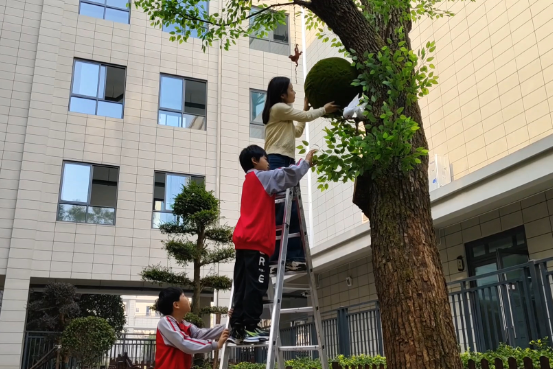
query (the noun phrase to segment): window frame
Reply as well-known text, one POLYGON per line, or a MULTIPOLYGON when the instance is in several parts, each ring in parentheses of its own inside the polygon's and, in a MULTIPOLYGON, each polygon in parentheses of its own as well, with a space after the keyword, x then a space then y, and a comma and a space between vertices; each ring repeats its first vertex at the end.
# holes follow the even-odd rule
POLYGON ((81 162, 69 160, 63 160, 62 164, 62 168, 59 186, 57 207, 56 208, 56 222, 61 222, 81 224, 86 224, 104 226, 115 226, 117 218, 117 209, 119 185, 120 167, 111 165, 97 164, 86 162, 81 162), (118 169, 117 178, 117 188, 115 196, 114 219, 113 224, 109 224, 93 223, 59 220, 57 216, 59 205, 64 204, 70 205, 85 206, 88 214, 88 208, 93 207, 90 203, 92 193, 93 171, 94 166, 101 167, 118 169), (88 186, 87 201, 88 202, 66 201, 61 199, 64 181, 65 167, 66 164, 80 165, 89 167, 90 175, 88 186))
MULTIPOLYGON (((156 178, 156 174, 163 174, 165 179, 165 186, 167 183, 167 175, 171 175, 183 177, 190 177, 190 180, 197 179, 201 179, 205 182, 205 176, 171 172, 165 171, 154 171, 153 180, 152 203, 151 227, 151 229, 155 229, 159 230, 159 227, 154 227, 154 216, 156 213, 167 214, 172 214, 172 210, 154 210, 155 198, 156 178)), ((165 197, 166 193, 164 192, 163 204, 167 204, 167 200, 165 197)))
POLYGON ((127 0, 127 4, 129 4, 129 7, 121 8, 113 6, 107 4, 106 0, 104 4, 102 4, 89 0, 79 0, 79 10, 78 14, 81 15, 88 16, 85 14, 81 14, 81 4, 84 3, 90 5, 103 7, 103 16, 102 18, 98 18, 96 19, 101 19, 109 21, 116 23, 121 23, 121 22, 112 21, 105 18, 107 8, 121 11, 125 11, 129 14, 128 15, 127 23, 123 23, 121 24, 126 24, 130 25, 131 13, 131 0, 127 0))
POLYGON ((160 111, 164 111, 172 113, 181 113, 181 125, 179 127, 169 126, 173 128, 179 128, 190 129, 196 131, 200 131, 207 132, 207 126, 208 122, 207 118, 208 96, 208 81, 196 78, 186 77, 164 73, 160 73, 159 83, 158 104, 158 108, 157 125, 161 125, 159 122, 159 115, 160 111), (185 121, 182 118, 184 114, 196 116, 201 116, 203 115, 192 114, 185 112, 186 86, 186 81, 200 82, 205 83, 205 99, 206 103, 204 119, 204 129, 202 130, 185 127, 182 124, 185 121), (163 76, 166 76, 170 78, 177 78, 183 80, 182 95, 182 105, 181 112, 175 109, 167 108, 162 108, 161 105, 162 79, 163 76))
MULTIPOLYGON (((74 58, 72 69, 72 75, 70 87, 69 92, 68 111, 74 113, 80 114, 91 115, 92 114, 83 113, 70 110, 71 104, 71 98, 74 97, 95 101, 96 103, 94 116, 98 116, 107 118, 112 119, 124 119, 125 103, 126 93, 126 89, 127 67, 109 63, 98 62, 85 59, 78 58, 74 58), (96 95, 94 98, 90 96, 78 94, 73 93, 73 87, 75 75, 75 69, 77 62, 95 65, 110 67, 119 68, 124 70, 123 92, 122 107, 122 111, 121 118, 115 118, 107 116, 98 115, 98 101, 106 102, 110 102, 109 100, 101 99, 97 96, 101 78, 98 74, 98 78, 96 89, 96 95)), ((106 85, 107 81, 107 72, 104 84, 104 90, 106 85)))
MULTIPOLYGON (((162 22, 161 27, 162 32, 168 33, 173 32, 175 36, 180 35, 182 35, 183 34, 175 31, 177 30, 170 31, 164 30, 165 26, 162 22)), ((209 7, 210 1, 208 0, 202 0, 205 1, 207 8, 206 10, 208 15, 210 14, 210 5, 209 7)), ((205 22, 205 26, 203 27, 207 32, 209 29, 209 24, 205 22)), ((200 39, 199 37, 190 35, 189 37, 193 38, 200 39)), ((170 26, 172 26, 176 23, 171 23, 170 26)))
MULTIPOLYGON (((266 91, 250 88, 249 93, 249 121, 249 128, 251 129, 251 126, 262 127, 265 134, 265 124, 261 123, 254 122, 252 119, 253 108, 252 101, 252 94, 255 93, 261 93, 265 95, 265 100, 267 96, 267 95, 266 91)), ((250 138, 257 139, 264 139, 262 138, 251 137, 251 130, 250 132, 250 138)))
MULTIPOLYGON (((282 45, 287 45, 290 47, 291 43, 290 42, 290 14, 286 13, 286 24, 288 36, 288 41, 286 42, 274 39, 274 30, 268 31, 266 38, 259 37, 254 35, 250 35, 249 37, 255 39, 268 41, 271 43, 276 43, 282 45)), ((253 6, 251 10, 250 9, 250 14, 255 11, 256 12, 252 14, 255 14, 263 9, 253 6)), ((271 11, 273 10, 269 10, 267 11, 271 11)), ((251 17, 252 19, 255 17, 251 17)))
POLYGON ((467 260, 469 276, 475 276, 475 269, 480 266, 489 264, 489 263, 497 260, 496 253, 489 253, 489 243, 510 237, 512 246, 503 250, 518 251, 524 251, 528 254, 528 240, 526 236, 525 226, 521 225, 498 233, 465 243, 465 252, 467 260), (486 251, 484 255, 474 257, 474 246, 484 245, 486 251), (516 245, 516 236, 521 233, 525 242, 521 245, 516 245))

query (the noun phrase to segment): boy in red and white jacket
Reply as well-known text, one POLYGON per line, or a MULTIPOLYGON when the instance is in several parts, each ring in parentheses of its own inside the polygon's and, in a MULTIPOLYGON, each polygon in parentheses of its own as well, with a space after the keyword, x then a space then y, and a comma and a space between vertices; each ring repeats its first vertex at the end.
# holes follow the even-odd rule
POLYGON ((267 293, 269 278, 269 259, 275 248, 276 227, 275 216, 275 195, 297 185, 313 164, 313 155, 316 150, 309 151, 305 160, 285 168, 270 170, 266 152, 260 146, 252 145, 242 150, 239 158, 241 166, 246 173, 242 194, 240 216, 233 235, 236 252, 236 258, 234 270, 234 286, 233 313, 230 319, 231 333, 228 340, 237 344, 243 342, 254 343, 267 338, 260 337, 260 331, 258 327, 263 309, 263 296, 267 293))
MULTIPOLYGON (((163 316, 158 323, 156 335, 156 346, 155 369, 190 369, 192 366, 192 358, 195 353, 206 353, 212 351, 221 349, 228 337, 228 330, 224 329, 224 326, 220 325, 213 328, 201 329, 190 323, 185 321, 184 318, 191 310, 189 301, 180 288, 170 287, 162 290, 156 303, 156 310, 160 312, 163 316)), ((230 310, 229 316, 233 313, 230 310)))

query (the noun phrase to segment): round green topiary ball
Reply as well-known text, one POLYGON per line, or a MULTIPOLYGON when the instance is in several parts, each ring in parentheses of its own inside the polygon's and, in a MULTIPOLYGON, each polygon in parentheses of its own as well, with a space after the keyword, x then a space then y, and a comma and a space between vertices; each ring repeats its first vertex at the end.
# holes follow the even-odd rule
POLYGON ((333 57, 320 60, 313 66, 306 77, 304 86, 306 95, 311 105, 315 108, 319 108, 332 101, 342 109, 346 107, 353 99, 358 94, 362 92, 362 87, 350 85, 357 78, 359 74, 354 66, 348 60, 337 57, 333 57))

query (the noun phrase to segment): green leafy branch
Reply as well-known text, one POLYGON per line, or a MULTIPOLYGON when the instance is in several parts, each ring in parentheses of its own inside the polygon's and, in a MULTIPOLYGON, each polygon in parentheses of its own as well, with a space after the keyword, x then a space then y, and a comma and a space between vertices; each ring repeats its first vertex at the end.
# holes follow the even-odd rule
MULTIPOLYGON (((433 71, 432 57, 427 56, 435 50, 435 42, 429 42, 417 54, 406 48, 404 39, 395 51, 389 46, 385 46, 376 54, 366 53, 361 57, 357 56, 354 50, 350 51, 353 64, 360 72, 359 76, 352 84, 364 88, 360 103, 366 105, 363 119, 365 130, 360 134, 355 124, 342 118, 334 118, 329 126, 324 128, 326 148, 316 159, 319 186, 321 190, 328 189, 328 182, 346 181, 354 179, 367 171, 375 178, 382 176, 391 166, 398 167, 405 172, 413 168, 417 164, 421 163, 420 156, 427 155, 428 151, 422 147, 413 148, 411 142, 416 131, 420 129, 418 123, 410 117, 404 114, 405 109, 411 106, 420 98, 428 94, 430 87, 438 83, 437 78, 433 71)), ((303 154, 308 143, 304 142, 298 148, 303 154)), ((406 38, 400 28, 397 36, 401 38, 406 38)))

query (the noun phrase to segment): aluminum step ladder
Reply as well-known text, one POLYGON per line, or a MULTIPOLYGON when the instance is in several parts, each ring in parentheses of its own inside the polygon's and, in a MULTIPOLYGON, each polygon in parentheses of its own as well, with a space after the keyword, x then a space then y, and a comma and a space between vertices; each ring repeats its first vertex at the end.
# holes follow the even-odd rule
MULTIPOLYGON (((284 203, 284 212, 282 226, 277 226, 276 240, 281 240, 280 252, 276 277, 269 285, 268 294, 271 304, 267 304, 271 313, 271 321, 270 336, 268 341, 254 344, 245 343, 238 345, 228 342, 223 347, 220 360, 219 369, 228 369, 230 350, 241 348, 260 347, 267 347, 268 351, 266 369, 274 369, 276 360, 279 369, 285 369, 284 352, 317 351, 323 369, 329 369, 323 333, 315 275, 313 271, 312 261, 308 239, 307 230, 299 185, 284 192, 276 196, 275 204, 284 203), (293 314, 300 313, 312 315, 316 332, 317 344, 306 346, 282 346, 280 336, 280 314, 293 314), (288 289, 285 285, 285 275, 296 274, 307 274, 309 285, 308 292, 313 306, 285 309, 281 308, 284 290, 288 289), (288 239, 297 237, 301 238, 306 260, 307 271, 298 272, 294 271, 286 272, 285 267, 288 239), (297 211, 300 223, 300 233, 289 234, 292 205, 295 201, 297 207, 297 211)), ((232 286, 230 299, 232 308, 234 289, 232 286)), ((225 327, 230 328, 228 319, 225 327)), ((296 291, 298 287, 291 287, 290 289, 296 291)))

